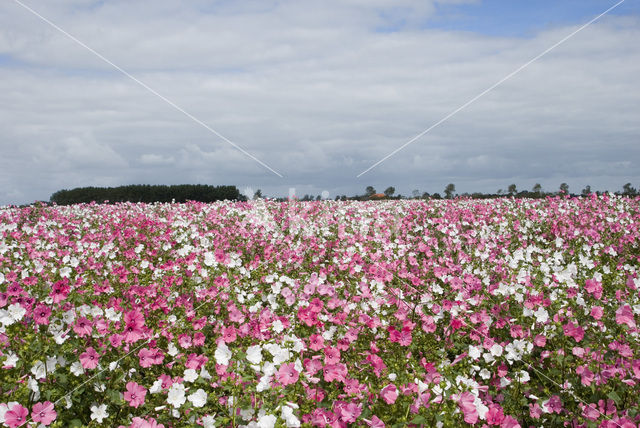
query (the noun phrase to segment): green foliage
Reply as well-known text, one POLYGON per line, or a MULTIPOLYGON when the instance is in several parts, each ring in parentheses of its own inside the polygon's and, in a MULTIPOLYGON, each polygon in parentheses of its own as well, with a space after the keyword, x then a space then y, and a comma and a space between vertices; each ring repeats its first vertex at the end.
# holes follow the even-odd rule
POLYGON ((222 200, 238 200, 242 198, 236 186, 188 185, 131 185, 115 187, 84 187, 58 191, 51 195, 50 201, 59 205, 65 205, 96 202, 101 203, 109 202, 113 203, 120 202, 142 202, 146 203, 175 201, 180 203, 188 201, 211 202, 222 200))

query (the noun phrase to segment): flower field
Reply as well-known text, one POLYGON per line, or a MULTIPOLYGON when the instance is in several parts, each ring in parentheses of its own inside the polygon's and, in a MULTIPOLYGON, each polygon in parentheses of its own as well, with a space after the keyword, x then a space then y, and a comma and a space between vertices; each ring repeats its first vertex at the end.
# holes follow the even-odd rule
POLYGON ((0 208, 0 426, 250 427, 406 427, 494 426, 499 427, 637 427, 640 421, 640 199, 593 195, 589 198, 508 199, 490 200, 279 203, 264 201, 214 203, 83 205, 56 207, 0 208))

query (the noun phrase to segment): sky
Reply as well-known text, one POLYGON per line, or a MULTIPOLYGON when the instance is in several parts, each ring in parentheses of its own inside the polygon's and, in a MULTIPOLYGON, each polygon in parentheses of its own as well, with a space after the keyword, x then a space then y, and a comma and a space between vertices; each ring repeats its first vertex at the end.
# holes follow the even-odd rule
POLYGON ((625 183, 640 186, 640 1, 627 0, 556 47, 552 47, 618 2, 606 0, 277 0, 154 0, 6 0, 0 3, 0 206, 46 200, 57 190, 88 186, 114 186, 130 184, 185 184, 235 185, 247 194, 259 189, 267 196, 322 194, 329 196, 362 194, 370 184, 380 192, 392 185, 401 194, 442 192, 448 183, 454 183, 458 192, 495 192, 515 183, 520 191, 540 183, 545 191, 556 191, 563 181, 577 194, 588 184, 594 190, 620 190, 625 183), (545 55, 522 67, 551 47, 545 55))

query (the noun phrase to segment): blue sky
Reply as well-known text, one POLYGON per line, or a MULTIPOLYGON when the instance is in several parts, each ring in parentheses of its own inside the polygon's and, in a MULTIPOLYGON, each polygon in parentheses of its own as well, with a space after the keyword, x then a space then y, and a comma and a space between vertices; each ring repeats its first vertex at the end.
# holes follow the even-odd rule
POLYGON ((134 184, 234 184, 242 188, 262 189, 267 196, 287 196, 291 187, 299 194, 357 195, 370 185, 382 190, 391 185, 406 196, 414 190, 440 192, 453 181, 459 192, 493 192, 514 182, 519 189, 530 189, 536 182, 553 191, 564 181, 577 193, 588 184, 594 189, 620 189, 627 181, 640 188, 640 45, 640 1, 626 0, 622 5, 365 174, 357 175, 611 6, 616 1, 374 0, 247 0, 243 1, 175 0, 20 0, 282 175, 276 175, 25 10, 12 0, 0 4, 0 205, 48 199, 53 192, 64 188, 134 184))
MULTIPOLYGON (((437 4, 438 13, 427 21, 423 27, 459 31, 467 31, 485 35, 504 37, 532 37, 540 31, 550 28, 568 25, 581 25, 613 6, 618 1, 584 0, 482 0, 477 2, 457 4, 437 4)), ((610 12, 610 16, 619 16, 638 15, 640 11, 640 3, 632 0, 627 0, 610 12)))

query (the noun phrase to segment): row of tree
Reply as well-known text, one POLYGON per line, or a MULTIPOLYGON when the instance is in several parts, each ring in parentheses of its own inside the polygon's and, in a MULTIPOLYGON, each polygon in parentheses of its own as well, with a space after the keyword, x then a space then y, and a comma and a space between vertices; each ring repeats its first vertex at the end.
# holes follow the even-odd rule
POLYGON ((115 187, 84 187, 58 191, 51 195, 50 201, 59 205, 66 205, 79 203, 130 202, 143 202, 147 203, 160 202, 184 202, 188 201, 211 202, 222 200, 242 200, 243 198, 236 186, 222 185, 224 186, 196 185, 183 184, 185 185, 131 185, 115 187))
MULTIPOLYGON (((587 185, 579 194, 570 193, 568 183, 560 183, 558 191, 552 192, 544 191, 540 183, 536 183, 531 190, 518 190, 516 184, 510 184, 505 192, 503 189, 498 189, 496 193, 482 193, 480 192, 457 194, 455 184, 449 183, 445 188, 443 192, 444 196, 439 193, 430 194, 427 192, 421 193, 418 189, 412 191, 412 199, 428 198, 437 199, 451 199, 457 196, 470 197, 475 199, 496 198, 500 197, 543 198, 549 196, 562 194, 574 196, 587 196, 593 193, 600 194, 608 192, 592 191, 591 186, 587 185)), ((395 195, 395 187, 389 186, 382 194, 378 194, 376 190, 373 186, 367 186, 364 195, 358 195, 348 198, 345 195, 336 197, 336 200, 343 199, 403 199, 403 195, 395 195)), ((625 183, 622 188, 622 192, 615 192, 620 195, 631 196, 635 196, 640 195, 640 192, 629 183, 625 183)))

